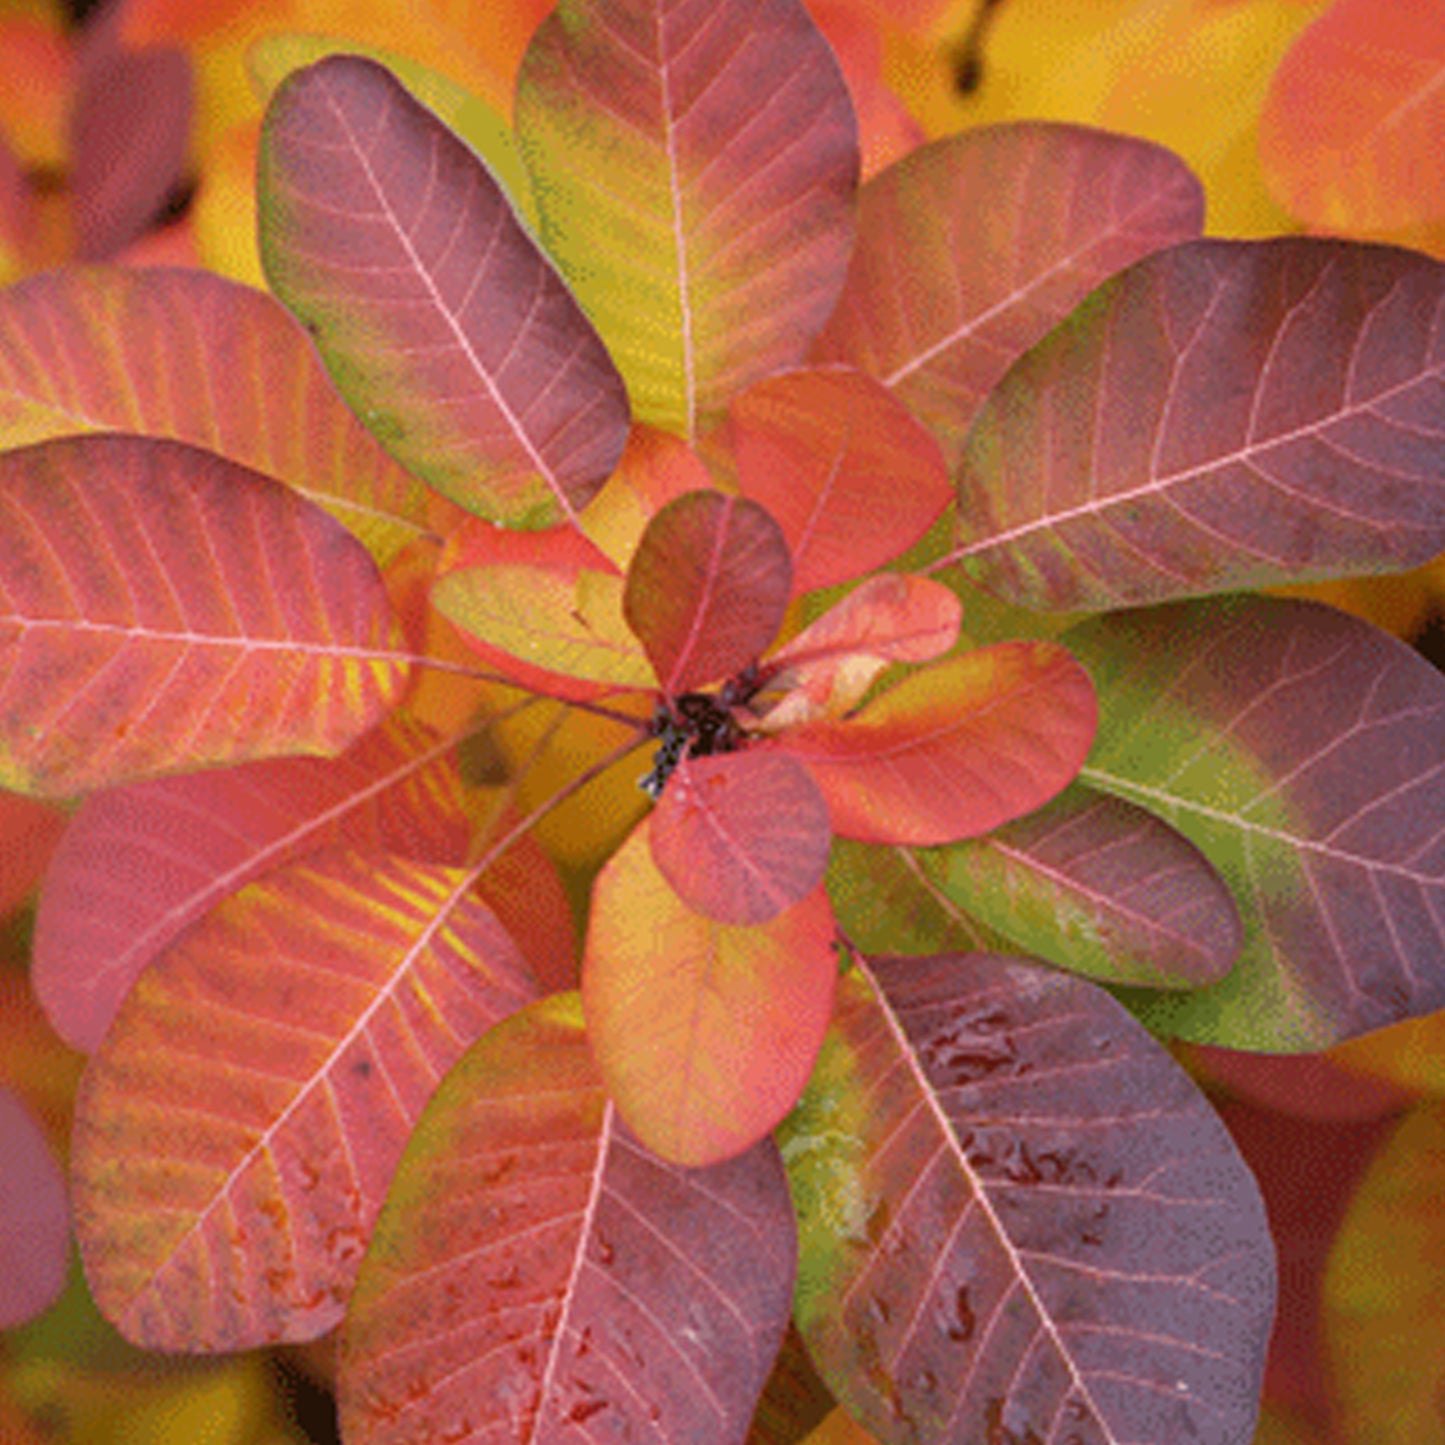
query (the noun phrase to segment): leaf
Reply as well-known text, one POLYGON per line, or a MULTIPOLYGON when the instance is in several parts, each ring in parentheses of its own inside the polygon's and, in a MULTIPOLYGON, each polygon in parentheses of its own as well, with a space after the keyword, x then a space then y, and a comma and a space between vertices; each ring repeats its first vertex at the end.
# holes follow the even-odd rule
POLYGON ((1438 164, 1438 142, 1445 115, 1445 6, 1440 0, 1402 0, 1384 10, 1366 0, 1340 0, 1315 19, 1285 55, 1273 77, 1260 122, 1260 160, 1271 189, 1290 211, 1317 229, 1355 232, 1393 230, 1445 218, 1445 181, 1438 164))
POLYGON ((336 753, 377 721, 397 698, 408 671, 377 569, 358 543, 319 510, 258 473, 181 444, 126 436, 79 436, 0 455, 0 693, 0 785, 42 795, 69 795, 173 770, 242 761, 279 753, 336 753))
POLYGON ((36 917, 31 981, 53 1028, 73 1048, 94 1053, 134 980, 180 933, 222 900, 268 870, 308 853, 345 842, 431 862, 461 864, 473 832, 450 741, 395 716, 335 759, 283 758, 169 777, 104 791, 83 803, 64 835, 45 881, 36 917))
POLYGON ((23 905, 43 876, 65 828, 66 814, 53 804, 43 803, 10 792, 0 792, 0 919, 5 918, 23 905))
POLYGON ((847 582, 885 565, 922 538, 947 507, 952 491, 936 440, 881 385, 862 373, 843 368, 819 368, 782 373, 755 384, 731 403, 728 427, 735 454, 739 491, 767 507, 783 529, 793 556, 796 594, 847 582))
POLYGON ((964 439, 983 401, 1011 365, 1105 279, 1153 251, 1198 236, 1203 224, 1203 194, 1187 167, 1170 152, 1141 140, 1080 127, 1035 122, 971 130, 924 145, 868 183, 861 191, 857 241, 839 305, 812 351, 814 360, 849 363, 875 376, 935 432, 950 470, 962 455, 964 439))
POLYGON ((1238 598, 1155 608, 1092 620, 1067 634, 1068 645, 1093 674, 1102 706, 1098 741, 1081 778, 1157 814, 1194 842, 1229 884, 1245 923, 1245 949, 1235 969, 1217 985, 1190 994, 1131 996, 1130 1004, 1155 1033, 1273 1053, 1313 1050, 1399 1019, 1445 1007, 1441 917, 1445 886, 1445 678, 1422 657, 1365 623, 1314 603, 1266 598, 1238 598))
POLYGON ((337 384, 365 423, 397 460, 458 504, 490 519, 530 528, 573 519, 613 470, 625 442, 629 412, 623 385, 601 342, 547 260, 514 216, 499 186, 476 156, 381 67, 357 56, 334 56, 291 76, 274 96, 263 131, 258 177, 262 260, 272 289, 311 331, 337 384))
POLYGON ((694 440, 740 390, 773 371, 798 363, 837 299, 852 241, 859 150, 852 107, 835 58, 798 0, 731 0, 678 4, 662 0, 563 0, 537 31, 523 61, 516 99, 516 133, 537 197, 543 239, 619 361, 638 419, 694 440))
POLYGON ((1200 241, 1153 256, 1106 284, 1012 370, 980 414, 959 472, 961 540, 956 556, 974 580, 1010 601, 1037 608, 1101 609, 1271 584, 1410 568, 1445 549, 1445 452, 1438 394, 1445 365, 1445 267, 1424 256, 1392 248, 1299 237, 1260 242, 1200 241))
POLYGON ((1339 1439, 1348 1443, 1369 1441, 1384 1445, 1437 1441, 1441 1438, 1440 1397, 1445 1375, 1438 1353, 1421 1345, 1432 1336, 1445 1293, 1438 1200, 1445 1185, 1445 1118, 1437 1104, 1426 1104, 1406 1116, 1368 1165, 1333 1243, 1324 1276, 1324 1338, 1337 1400, 1339 1439))
POLYGON ((1232 966, 1244 941, 1241 921, 1229 889, 1195 846, 1146 810, 1076 783, 1044 808, 983 837, 918 854, 923 869, 950 898, 1040 958, 1101 981, 1155 988, 1198 988, 1220 980, 1232 966))
POLYGON ((536 994, 528 969, 486 905, 466 895, 471 872, 339 849, 280 869, 224 901, 140 976, 81 1084, 73 1145, 73 1183, 77 1233, 95 1301, 126 1337, 148 1349, 231 1350, 319 1336, 338 1322, 402 1147, 439 1080, 474 1039, 536 994))
POLYGON ((606 555, 572 527, 515 533, 484 524, 464 527, 453 556, 431 589, 432 603, 460 631, 471 648, 503 674, 532 689, 556 697, 585 700, 606 689, 654 689, 655 676, 643 650, 623 616, 623 578, 606 555))
POLYGON ((0 1329, 11 1330, 44 1312, 63 1293, 71 1251, 69 1210, 63 1177, 45 1136, 20 1099, 8 1089, 0 1085, 0 1152, 6 1163, 0 1171, 0 1329))
POLYGON ((795 1326, 790 1322, 771 1372, 765 1384, 747 1436, 746 1445, 797 1445, 810 1436, 814 1428, 837 1412, 836 1403, 809 1359, 795 1326))
POLYGON ((788 1318, 795 1259, 795 1233, 783 1173, 771 1143, 707 1170, 678 1169, 649 1154, 618 1124, 592 1060, 574 996, 547 999, 489 1032, 444 1082, 407 1150, 359 1279, 343 1337, 339 1386, 341 1426, 351 1445, 379 1445, 496 1433, 538 1442, 576 1434, 740 1445, 788 1318))
POLYGON ((609 1093, 628 1127, 653 1151, 681 1165, 704 1165, 742 1153, 770 1131, 795 1103, 809 1074, 830 1015, 836 973, 833 918, 822 888, 763 924, 751 927, 722 924, 686 907, 653 862, 647 818, 603 867, 594 884, 583 968, 582 993, 591 1045, 609 1093))
POLYGON ((1000 643, 921 669, 866 704, 844 720, 813 723, 788 732, 785 747, 806 764, 829 802, 835 833, 867 842, 930 845, 987 832, 1045 803, 1077 775, 1093 739, 1096 707, 1088 675, 1059 645, 1046 642, 1000 643))
POLYGON ((0 445, 7 449, 75 432, 123 431, 189 442, 284 482, 333 514, 383 562, 426 529, 427 489, 388 458, 338 396, 304 330, 268 295, 203 272, 77 267, 36 277, 0 293, 0 445))
POLYGON ((623 615, 645 649, 665 693, 675 696, 733 675, 753 662, 778 633, 792 590, 792 564, 784 534, 765 509, 755 502, 709 490, 685 494, 664 506, 648 524, 629 567, 623 599, 623 615))
POLYGON ((673 773, 651 818, 648 834, 654 864, 686 908, 731 926, 763 924, 810 895, 824 878, 831 837, 827 804, 806 769, 781 751, 749 750, 719 755, 684 758, 673 773))
POLYGON ((862 700, 877 677, 890 663, 928 662, 949 651, 958 640, 962 609, 957 597, 946 587, 922 577, 882 573, 868 578, 770 657, 763 671, 763 690, 750 704, 757 710, 776 693, 783 694, 763 710, 758 729, 773 734, 821 718, 839 718, 862 700))
POLYGON ((1274 1256, 1259 1192, 1219 1120, 1176 1064, 1105 992, 1081 980, 1000 955, 945 955, 871 960, 840 987, 838 1018, 805 1099, 781 1139, 800 1222, 799 1324, 814 1361, 839 1399, 879 1440, 1190 1440, 1219 1445, 1246 1440, 1255 1414, 1273 1308, 1274 1256))

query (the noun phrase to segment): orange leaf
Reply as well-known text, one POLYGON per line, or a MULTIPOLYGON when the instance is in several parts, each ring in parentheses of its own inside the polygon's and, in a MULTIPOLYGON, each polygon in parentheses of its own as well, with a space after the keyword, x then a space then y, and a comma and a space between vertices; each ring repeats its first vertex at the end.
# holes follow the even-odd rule
POLYGON ((763 1137, 792 1108, 810 1072, 830 1016, 836 974, 833 915, 822 887, 760 927, 738 927, 719 923, 687 908, 653 862, 648 819, 644 821, 603 868, 595 883, 583 974, 583 1002, 595 1057, 624 1121, 650 1149, 677 1163, 700 1165, 732 1157, 763 1137))
POLYGON ((865 841, 927 846, 985 833, 1044 804, 1072 780, 1087 756, 1096 725, 1097 707, 1089 676, 1064 648, 1049 642, 1007 642, 919 670, 844 721, 814 723, 787 734, 786 747, 806 763, 829 801, 835 833, 865 841))

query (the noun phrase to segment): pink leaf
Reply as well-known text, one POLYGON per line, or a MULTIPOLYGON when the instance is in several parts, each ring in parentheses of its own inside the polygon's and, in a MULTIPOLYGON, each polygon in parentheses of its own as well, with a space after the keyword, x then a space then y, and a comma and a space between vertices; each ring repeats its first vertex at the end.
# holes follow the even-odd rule
POLYGON ((628 624, 642 642, 665 692, 674 696, 734 674, 758 658, 780 627, 792 589, 792 565, 784 535, 765 509, 753 501, 700 490, 675 499, 654 516, 643 535, 629 570, 622 605, 628 624))
POLYGON ((384 446, 404 465, 467 509, 514 526, 535 527, 573 518, 612 472, 627 438, 628 408, 623 384, 600 340, 550 264, 514 216, 501 189, 477 157, 377 63, 343 54, 293 73, 274 96, 263 134, 258 177, 263 262, 274 291, 311 329, 339 387, 384 446))
POLYGON ((63 1293, 70 1256, 70 1218, 65 1186, 60 1168, 41 1129, 20 1100, 9 1090, 0 1086, 0 1184, 0 1330, 13 1329, 45 1311, 63 1293))
POLYGON ((801 901, 819 885, 826 869, 831 835, 827 804, 806 769, 782 752, 756 750, 684 759, 670 778, 650 822, 649 837, 655 864, 686 906, 715 920, 734 925, 757 925, 801 901))

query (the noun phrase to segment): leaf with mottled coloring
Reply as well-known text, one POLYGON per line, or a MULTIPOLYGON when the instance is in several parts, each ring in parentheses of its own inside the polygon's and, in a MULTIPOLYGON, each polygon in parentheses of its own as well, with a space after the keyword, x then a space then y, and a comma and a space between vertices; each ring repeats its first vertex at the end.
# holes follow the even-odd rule
POLYGON ((754 662, 779 631, 792 590, 792 565, 787 543, 777 523, 759 503, 710 490, 679 496, 656 513, 642 535, 628 571, 623 599, 624 616, 646 651, 665 692, 675 696, 731 676, 754 662))
POLYGON ((1178 1065, 1106 992, 1087 982, 1020 959, 982 954, 863 960, 840 988, 838 1016, 805 1097, 780 1134, 800 1221, 799 1324, 810 1352, 835 1395, 886 1445, 917 1439, 983 1440, 1198 1441, 1200 1445, 1239 1445, 1253 1426, 1274 1306, 1274 1256, 1262 1199, 1221 1122, 1178 1065))
POLYGON ((702 1165, 735 1156, 766 1135, 791 1108, 806 1082, 829 1018, 836 975, 833 916, 822 888, 757 927, 722 924, 684 905, 653 861, 647 818, 603 867, 594 884, 583 968, 582 992, 590 1041, 609 1092, 627 1125, 650 1149, 679 1164, 702 1165))
POLYGON ((887 564, 922 538, 944 511, 954 494, 935 438, 879 382, 845 366, 790 371, 764 379, 733 400, 727 419, 740 492, 767 507, 781 526, 794 558, 794 592, 801 593, 854 580, 887 564))
POLYGON ((648 833, 654 863, 686 907, 717 921, 735 925, 761 925, 811 894, 822 880, 827 863, 831 836, 827 804, 804 766, 777 749, 754 749, 682 760, 672 774, 651 818, 648 833))
POLYGON ((1227 886, 1193 843, 1146 810, 1076 783, 1045 807, 984 836, 918 854, 919 863, 945 895, 1040 958, 1105 982, 1191 990, 1218 981, 1232 967, 1244 940, 1238 911, 1227 886))
POLYGON ((783 1171, 770 1141, 706 1170, 679 1168, 652 1155, 618 1122, 588 1046, 575 996, 560 996, 529 1008, 495 1028, 459 1062, 429 1105, 404 1156, 357 1283, 342 1338, 338 1389, 341 1426, 349 1445, 379 1445, 503 1434, 543 1445, 597 1435, 741 1445, 788 1319, 795 1265, 795 1230, 783 1171))
POLYGON ((0 719, 0 785, 40 795, 65 796, 163 773, 288 753, 335 754, 380 719, 400 693, 409 668, 379 574, 365 550, 329 516, 268 478, 188 445, 130 436, 70 436, 0 456, 0 719))
POLYGON ((1445 1008, 1445 677, 1411 649, 1353 617, 1311 602, 1243 597, 1138 610, 1095 619, 1065 634, 1069 646, 1094 675, 1102 709, 1097 745, 1080 777, 1087 783, 1156 813, 1199 847, 1229 885, 1245 923, 1244 953, 1225 979, 1201 991, 1130 995, 1130 1004, 1153 1031, 1203 1042, 1275 1053, 1313 1050, 1404 1018, 1445 1008))
POLYGON ((337 384, 369 429, 397 460, 466 509, 507 524, 531 528, 573 519, 610 474, 625 444, 629 411, 623 383, 600 340, 555 271, 512 212, 505 195, 480 160, 379 64, 343 54, 294 73, 279 89, 266 116, 258 173, 261 254, 272 289, 311 331, 337 384))
POLYGON ((625 376, 638 419, 694 440, 738 392, 764 375, 799 362, 837 299, 851 246, 858 159, 856 121, 836 60, 799 0, 562 0, 536 34, 523 62, 516 99, 516 135, 533 180, 544 241, 603 335, 625 376))
POLYGON ((76 1228, 92 1294, 109 1319, 132 1341, 152 1350, 233 1350, 319 1336, 337 1324, 401 1151, 442 1075, 487 1028, 536 996, 532 975, 491 911, 471 894, 471 871, 336 849, 290 865, 232 895, 174 943, 137 981, 84 1077, 77 1103, 72 1165, 76 1228))
POLYGON ((65 1285, 70 1253, 70 1215, 63 1174, 42 1130, 18 1096, 0 1085, 0 1156, 5 1160, 0 1172, 0 1329, 11 1330, 45 1311, 60 1295, 65 1285))
POLYGON ((972 431, 958 476, 961 539, 954 555, 974 581, 1012 602, 1037 609, 1097 610, 1281 583, 1409 569, 1445 549, 1445 426, 1438 398, 1445 373, 1445 265, 1414 252, 1359 243, 1294 237, 1257 242, 1205 240, 1163 251, 1108 282, 1011 370, 984 407, 972 431))
POLYGON ((1088 675, 1061 646, 1046 642, 1011 642, 977 650, 918 670, 843 719, 819 721, 787 732, 782 744, 807 765, 828 801, 836 834, 868 842, 931 846, 987 832, 1042 805, 1073 780, 1088 753, 1095 729, 1096 705, 1088 675))
POLYGON ((0 293, 0 443, 7 449, 75 432, 120 431, 188 442, 275 478, 325 508, 358 537, 381 562, 426 531, 427 489, 389 458, 339 397, 304 330, 273 297, 201 271, 76 267, 36 276, 0 293))
POLYGON ((1025 123, 965 131, 921 147, 869 182, 860 194, 859 235, 841 300, 812 353, 817 360, 847 362, 875 376, 936 433, 950 468, 957 462, 974 415, 1010 365, 1109 276, 1157 249, 1197 237, 1203 222, 1203 191, 1185 165, 1169 151, 1139 139, 1068 125, 1025 123))

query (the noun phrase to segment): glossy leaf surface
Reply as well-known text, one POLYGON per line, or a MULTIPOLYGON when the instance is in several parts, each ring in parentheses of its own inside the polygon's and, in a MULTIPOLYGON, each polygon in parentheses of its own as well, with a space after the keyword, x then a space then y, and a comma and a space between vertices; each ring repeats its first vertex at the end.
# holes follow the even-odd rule
POLYGON ((623 371, 638 419, 691 438, 751 381, 800 360, 836 300, 851 244, 858 155, 852 106, 833 55, 798 0, 563 0, 534 36, 519 78, 516 108, 517 137, 533 179, 544 241, 606 340, 623 371))
POLYGON ((1068 643, 1094 675, 1102 706, 1099 739, 1082 779, 1156 813, 1195 843, 1229 884, 1247 928, 1244 952, 1232 973, 1211 988, 1187 994, 1137 996, 1130 1002, 1153 1030, 1229 1047, 1285 1052, 1315 1049, 1402 1018, 1445 1007, 1442 925, 1445 870, 1445 678, 1419 655, 1361 621, 1316 604, 1261 597, 1159 607, 1094 620, 1067 634, 1068 643))
POLYGON ((858 240, 841 300, 814 350, 815 359, 847 362, 872 374, 933 429, 952 468, 981 403, 1011 364, 1109 276, 1156 250, 1198 236, 1203 224, 1203 196, 1198 183, 1174 154, 1144 141, 1073 126, 1030 123, 971 130, 923 146, 869 182, 861 191, 858 240))
POLYGON ((337 384, 370 429, 399 462, 469 510, 508 524, 535 527, 572 517, 600 488, 622 452, 629 418, 624 387, 601 342, 549 263, 514 216, 500 188, 476 156, 379 65, 357 57, 336 56, 292 75, 274 97, 263 135, 258 183, 263 264, 273 289, 312 332, 337 384))
POLYGON ((1215 982, 1231 968, 1244 940, 1239 914, 1227 886, 1193 844, 1145 810, 1077 783, 1042 809, 981 837, 919 854, 920 863, 945 894, 1040 958, 1106 982, 1188 990, 1215 982))
POLYGON ((1111 1442, 1188 1439, 1228 1445, 1250 1438, 1273 1309, 1273 1253, 1259 1191, 1219 1120, 1179 1067, 1106 993, 1087 983, 1018 959, 978 954, 876 960, 843 983, 837 1021, 802 1106, 784 1128, 782 1143, 800 1219, 799 1323, 810 1351, 833 1391, 884 1443, 918 1439, 1111 1442))
POLYGON ((433 862, 460 864, 471 837, 461 781, 447 745, 420 727, 392 719, 385 728, 368 733, 337 759, 283 758, 169 777, 103 791, 85 802, 71 821, 45 879, 36 919, 31 981, 53 1027, 73 1047, 88 1053, 97 1049, 124 996, 147 963, 206 911, 262 873, 303 853, 345 842, 433 862))
POLYGON ((920 670, 878 696, 844 720, 816 722, 787 733, 786 748, 806 763, 828 800, 836 833, 863 841, 920 845, 938 844, 986 832, 1045 803, 1071 781, 1086 757, 1094 734, 1096 706, 1088 675, 1063 648, 1051 643, 1000 643, 920 670))
POLYGON ((462 894, 469 875, 460 870, 339 849, 290 865, 224 901, 140 976, 83 1080, 76 1116, 72 1169, 77 1231, 95 1301, 127 1338, 150 1349, 230 1350, 318 1336, 337 1324, 401 1150, 442 1075, 486 1028, 536 996, 530 972, 486 905, 462 894))
POLYGON ((280 480, 330 511, 382 561, 426 530, 426 488, 394 463, 346 407, 323 369, 307 334, 274 298, 201 271, 82 268, 47 273, 0 292, 0 444, 10 448, 70 433, 116 430, 189 442, 280 480))
POLYGON ((952 490, 937 443, 928 431, 874 379, 848 368, 817 368, 787 372, 758 382, 734 401, 728 416, 740 492, 767 507, 784 531, 793 557, 795 593, 852 581, 889 562, 922 538, 951 501, 952 490))
POLYGON ((1316 228, 1341 231, 1392 230, 1445 218, 1445 177, 1439 164, 1439 138, 1445 123, 1445 5, 1439 0, 1397 0, 1384 10, 1366 0, 1339 0, 1316 19, 1286 55, 1274 75, 1260 123, 1260 159, 1272 190, 1291 212, 1316 228))
POLYGON ((831 838, 828 806, 805 767, 781 751, 747 750, 682 760, 668 781, 647 829, 654 863, 677 895, 690 908, 724 924, 761 925, 811 894, 823 879, 831 838))
POLYGON ((1199 241, 1147 259, 1105 285, 1011 371, 977 419, 959 475, 960 558, 973 579, 1012 602, 1036 608, 1094 610, 1278 583, 1410 568, 1445 549, 1445 418, 1439 400, 1445 365, 1445 265, 1395 248, 1304 238, 1260 242, 1199 241))
POLYGON ((792 590, 792 563, 782 531, 765 509, 755 502, 709 490, 679 496, 656 514, 645 530, 629 569, 623 599, 624 617, 645 648, 665 692, 675 696, 707 683, 721 681, 755 661, 779 630, 792 590))
POLYGON ((10 1330, 40 1314, 58 1299, 65 1285, 70 1253, 70 1215, 62 1173, 42 1130, 20 1099, 8 1089, 0 1086, 0 1155, 6 1162, 0 1172, 0 1329, 10 1330))
POLYGON ((698 1166, 731 1157, 754 1145, 792 1107, 806 1081, 828 1022, 836 972, 832 913, 822 888, 763 924, 750 927, 721 924, 685 906, 654 863, 646 819, 608 861, 594 884, 581 985, 589 1037, 609 1093, 627 1124, 650 1149, 678 1163, 698 1166))
POLYGON ((468 1053, 439 1090, 405 1156, 357 1286, 343 1340, 340 1391, 341 1425, 353 1445, 393 1445, 420 1439, 474 1439, 500 1432, 542 1444, 580 1436, 645 1437, 676 1445, 742 1441, 789 1314, 796 1236, 783 1172, 770 1142, 706 1171, 677 1168, 648 1153, 617 1121, 591 1057, 574 995, 534 1006, 498 1027, 468 1053))
POLYGON ((397 697, 406 674, 399 636, 376 568, 361 546, 320 510, 261 475, 181 444, 125 436, 79 436, 0 455, 0 532, 8 541, 0 560, 0 785, 40 794, 67 795, 165 772, 287 753, 336 753, 372 724, 397 697))

